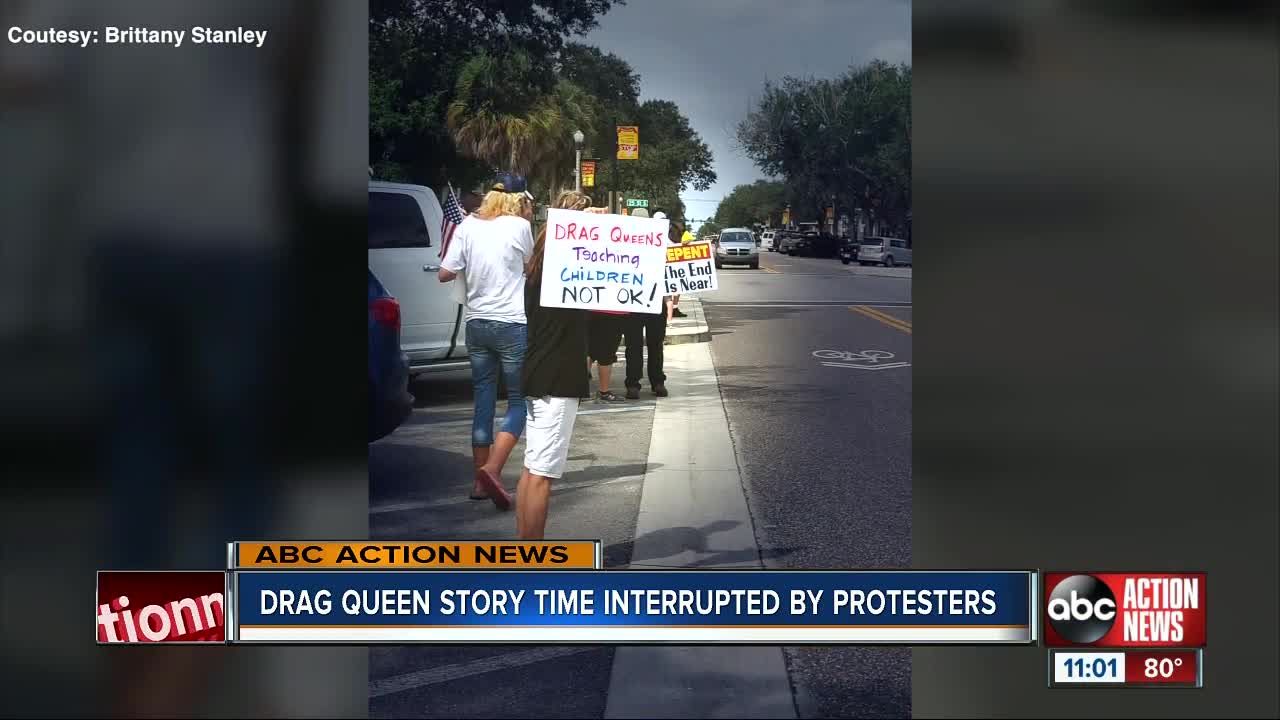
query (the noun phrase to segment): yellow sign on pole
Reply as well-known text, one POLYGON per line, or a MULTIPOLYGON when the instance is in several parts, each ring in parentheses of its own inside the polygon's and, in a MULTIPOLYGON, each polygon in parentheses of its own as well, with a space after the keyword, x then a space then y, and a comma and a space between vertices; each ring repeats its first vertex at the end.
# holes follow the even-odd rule
POLYGON ((581 183, 582 187, 587 188, 594 187, 594 182, 596 171, 596 165, 597 161, 592 159, 582 161, 581 174, 581 183))
POLYGON ((616 156, 618 160, 634 160, 638 159, 639 144, 638 135, 638 126, 617 126, 617 154, 616 156))

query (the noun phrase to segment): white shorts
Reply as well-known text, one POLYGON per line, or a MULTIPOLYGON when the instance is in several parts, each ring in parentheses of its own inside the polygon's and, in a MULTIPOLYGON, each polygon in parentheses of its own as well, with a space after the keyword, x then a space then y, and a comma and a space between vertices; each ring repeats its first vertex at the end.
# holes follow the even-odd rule
POLYGON ((526 444, 524 466, 533 474, 558 479, 563 475, 568 455, 574 425, 580 399, 547 396, 540 398, 526 398, 526 444))

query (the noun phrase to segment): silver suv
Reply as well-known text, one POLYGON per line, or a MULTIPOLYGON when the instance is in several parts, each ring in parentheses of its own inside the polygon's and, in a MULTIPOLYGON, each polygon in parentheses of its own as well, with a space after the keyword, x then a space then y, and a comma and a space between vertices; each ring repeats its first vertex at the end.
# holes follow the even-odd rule
POLYGON ((903 239, 879 237, 865 237, 862 241, 857 255, 857 259, 860 265, 879 264, 889 267, 897 265, 912 265, 912 250, 903 239))
POLYGON ((747 264, 753 269, 759 269, 759 244, 752 231, 746 228, 730 228, 722 231, 716 241, 715 266, 719 268, 726 264, 747 264))

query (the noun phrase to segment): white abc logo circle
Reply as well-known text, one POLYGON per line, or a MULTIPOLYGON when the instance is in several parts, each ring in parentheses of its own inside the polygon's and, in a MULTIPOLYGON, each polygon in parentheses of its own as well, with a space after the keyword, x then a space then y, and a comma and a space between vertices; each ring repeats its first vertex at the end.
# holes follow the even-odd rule
POLYGON ((1048 599, 1046 611, 1050 625, 1066 641, 1076 644, 1090 644, 1105 636, 1114 624, 1118 609, 1114 593, 1105 583, 1090 575, 1073 575, 1062 580, 1054 587, 1048 599))
POLYGON ((1050 618, 1054 620, 1078 620, 1082 621, 1096 619, 1105 621, 1114 619, 1116 608, 1115 601, 1105 598, 1100 598, 1093 602, 1074 591, 1070 591, 1069 599, 1055 598, 1049 603, 1048 612, 1050 618))

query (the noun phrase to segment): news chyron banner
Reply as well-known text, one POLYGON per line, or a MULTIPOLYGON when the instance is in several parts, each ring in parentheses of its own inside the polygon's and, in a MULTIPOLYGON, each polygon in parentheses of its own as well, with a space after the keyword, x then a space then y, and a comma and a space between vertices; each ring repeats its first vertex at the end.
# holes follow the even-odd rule
POLYGON ((725 570, 385 571, 236 571, 231 589, 232 643, 394 644, 850 644, 1028 644, 1034 642, 1034 573, 1025 571, 955 572, 879 571, 725 570))
POLYGON ((1154 687, 1203 687, 1203 650, 1207 644, 1207 579, 1205 573, 1071 572, 1047 572, 1044 577, 1043 611, 1045 644, 1049 647, 1049 686, 1054 687, 1139 686, 1154 687))
POLYGON ((100 643, 191 642, 261 644, 891 644, 1026 645, 1038 640, 1038 576, 1032 570, 952 571, 836 571, 711 569, 661 570, 603 569, 600 541, 476 542, 455 541, 335 542, 272 541, 230 543, 226 570, 199 572, 98 572, 97 637, 100 643))

